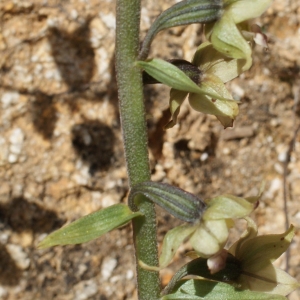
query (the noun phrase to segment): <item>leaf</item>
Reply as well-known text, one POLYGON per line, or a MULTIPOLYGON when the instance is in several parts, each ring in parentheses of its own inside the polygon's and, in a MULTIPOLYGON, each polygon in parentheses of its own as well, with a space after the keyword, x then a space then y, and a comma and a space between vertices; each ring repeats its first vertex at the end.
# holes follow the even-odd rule
POLYGON ((173 64, 163 60, 154 58, 146 61, 139 61, 135 63, 142 68, 150 75, 160 82, 174 88, 178 90, 189 92, 196 92, 194 93, 201 92, 200 88, 182 71, 177 67, 173 65, 173 64))
POLYGON ((65 226, 47 236, 38 246, 40 248, 47 248, 52 246, 59 245, 78 244, 87 242, 97 238, 106 233, 112 230, 122 226, 129 222, 132 219, 139 216, 142 216, 142 214, 138 212, 132 212, 127 205, 123 204, 117 204, 87 215, 75 221, 70 224, 65 226))
POLYGON ((211 22, 217 20, 220 16, 222 9, 222 2, 219 0, 186 0, 177 3, 168 9, 161 13, 153 23, 150 28, 143 42, 142 48, 139 57, 140 59, 144 59, 147 57, 151 43, 154 38, 161 30, 173 27, 182 25, 186 25, 196 23, 204 23, 211 22))
POLYGON ((235 286, 224 283, 205 280, 200 280, 193 279, 189 280, 183 280, 179 282, 174 293, 164 296, 159 300, 229 300, 227 299, 234 300, 282 300, 287 298, 283 296, 258 292, 254 292, 247 290, 238 290, 235 286))
POLYGON ((164 289, 163 294, 171 293, 176 285, 182 278, 190 275, 199 276, 203 278, 211 279, 217 281, 227 282, 235 280, 239 276, 241 272, 239 261, 237 261, 235 257, 229 254, 226 259, 226 264, 225 268, 216 273, 212 274, 208 267, 208 260, 204 258, 199 257, 189 262, 178 270, 164 289))
POLYGON ((134 197, 139 194, 142 194, 155 203, 170 213, 177 218, 182 220, 186 222, 193 223, 198 222, 201 218, 204 211, 205 211, 206 205, 203 201, 194 195, 174 186, 167 184, 148 181, 137 184, 133 187, 130 192, 129 199, 129 205, 131 208, 134 203, 134 197))
POLYGON ((182 71, 177 67, 173 65, 173 64, 163 60, 154 58, 146 61, 137 61, 136 65, 142 68, 151 76, 160 82, 178 90, 193 93, 200 94, 204 94, 213 98, 228 101, 235 102, 231 99, 222 97, 222 95, 218 94, 215 90, 211 88, 205 86, 202 90, 201 83, 199 87, 193 80, 192 80, 182 71))

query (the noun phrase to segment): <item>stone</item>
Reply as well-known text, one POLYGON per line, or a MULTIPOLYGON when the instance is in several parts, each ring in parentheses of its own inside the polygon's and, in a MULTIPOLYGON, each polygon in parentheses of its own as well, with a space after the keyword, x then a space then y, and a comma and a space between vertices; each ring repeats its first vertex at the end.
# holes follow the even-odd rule
POLYGON ((27 254, 23 249, 21 246, 13 244, 10 244, 6 245, 6 248, 11 257, 15 262, 19 269, 20 268, 21 270, 25 270, 29 268, 30 264, 30 259, 27 254))
POLYGON ((101 268, 101 276, 102 280, 106 280, 110 277, 111 277, 113 270, 116 268, 117 264, 117 260, 115 258, 109 257, 105 257, 102 263, 101 268))
POLYGON ((74 287, 75 293, 75 295, 74 300, 84 300, 88 299, 93 296, 97 294, 98 290, 98 287, 96 281, 93 279, 89 279, 91 280, 82 281, 74 287))

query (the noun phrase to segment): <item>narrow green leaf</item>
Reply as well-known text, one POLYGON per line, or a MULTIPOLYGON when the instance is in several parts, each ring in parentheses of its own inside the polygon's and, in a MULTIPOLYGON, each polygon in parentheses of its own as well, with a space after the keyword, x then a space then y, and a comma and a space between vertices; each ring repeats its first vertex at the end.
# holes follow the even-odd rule
POLYGON ((40 248, 46 248, 57 245, 79 244, 93 240, 110 231, 124 225, 134 218, 143 215, 138 212, 132 212, 127 205, 123 204, 117 204, 87 215, 56 231, 47 236, 38 246, 40 248))
MULTIPOLYGON (((190 62, 183 59, 168 59, 167 62, 170 63, 175 66, 186 74, 193 82, 197 84, 201 82, 202 81, 203 73, 198 67, 190 62)), ((162 83, 157 80, 144 71, 142 75, 143 75, 143 84, 153 84, 162 83)))
POLYGON ((134 203, 134 197, 139 194, 142 194, 155 203, 170 213, 177 218, 189 223, 194 223, 200 220, 205 209, 206 205, 203 201, 194 195, 174 186, 162 183, 147 181, 148 182, 143 182, 136 185, 131 189, 129 197, 129 204, 131 208, 134 203))
POLYGON ((190 280, 184 280, 180 281, 176 287, 176 291, 173 293, 162 297, 161 300, 229 300, 227 299, 234 300, 286 300, 287 298, 283 296, 279 295, 257 292, 255 292, 248 290, 238 290, 235 286, 228 284, 219 282, 215 282, 206 280, 200 280, 192 279, 190 280))
POLYGON ((154 38, 161 30, 177 26, 183 25, 187 25, 195 23, 206 23, 210 22, 215 21, 219 19, 222 9, 222 1, 218 0, 186 0, 175 4, 171 7, 160 14, 151 26, 143 42, 142 48, 140 52, 139 59, 143 60, 147 57, 151 43, 154 38))
POLYGON ((178 90, 189 92, 195 92, 193 93, 201 92, 199 87, 182 71, 178 68, 172 64, 166 61, 159 59, 153 59, 145 61, 138 61, 136 64, 142 68, 150 75, 160 82, 178 90))

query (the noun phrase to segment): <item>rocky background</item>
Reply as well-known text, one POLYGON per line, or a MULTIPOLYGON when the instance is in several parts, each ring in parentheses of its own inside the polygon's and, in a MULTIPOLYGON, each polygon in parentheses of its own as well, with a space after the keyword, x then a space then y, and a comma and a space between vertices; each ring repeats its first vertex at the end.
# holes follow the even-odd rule
MULTIPOLYGON (((46 0, 1 0, 0 5, 0 244, 0 300, 34 300, 136 299, 134 262, 130 225, 87 244, 42 250, 37 250, 37 244, 47 234, 64 224, 96 210, 121 202, 125 202, 128 189, 121 137, 114 66, 115 2, 110 0, 68 0, 64 1, 46 0)), ((283 232, 287 223, 293 223, 297 229, 289 254, 289 273, 300 280, 300 197, 300 142, 299 138, 300 52, 300 0, 275 0, 273 6, 256 22, 264 27, 269 39, 269 51, 256 47, 253 68, 228 85, 235 98, 241 100, 240 113, 233 129, 223 129, 214 116, 206 116, 183 107, 177 126, 167 131, 162 128, 169 121, 168 104, 168 88, 160 86, 144 87, 149 133, 149 146, 153 180, 171 183, 205 198, 224 193, 246 196, 257 194, 263 180, 267 184, 260 205, 253 215, 262 234, 283 232)), ((151 56, 166 58, 183 58, 191 61, 193 53, 203 38, 201 25, 193 25, 163 31, 153 43, 151 56)), ((173 4, 172 0, 143 2, 141 27, 143 36, 153 20, 160 12, 173 4)), ((167 230, 179 223, 175 219, 158 210, 159 243, 167 230)), ((174 271, 185 261, 184 255, 190 245, 183 245, 180 250, 173 265, 162 272, 162 282, 167 283, 174 271)), ((289 297, 294 300, 300 299, 300 293, 296 291, 289 297)), ((283 257, 276 264, 284 268, 287 260, 283 257)))

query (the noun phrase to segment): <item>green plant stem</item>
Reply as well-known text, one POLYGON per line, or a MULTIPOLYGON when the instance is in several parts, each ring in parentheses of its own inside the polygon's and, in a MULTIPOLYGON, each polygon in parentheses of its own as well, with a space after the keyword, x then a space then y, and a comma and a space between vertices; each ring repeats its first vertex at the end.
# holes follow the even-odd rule
MULTIPOLYGON (((142 77, 140 69, 134 65, 138 54, 139 44, 140 10, 140 0, 117 0, 116 54, 116 66, 121 122, 127 167, 130 187, 141 182, 150 180, 150 173, 147 144, 147 136, 145 116, 145 110, 143 98, 143 90, 142 77)), ((138 296, 140 300, 152 300, 158 298, 160 291, 159 272, 151 272, 141 268, 137 262, 140 260, 149 265, 158 266, 158 255, 156 235, 156 217, 153 203, 149 201, 143 196, 139 196, 137 208, 144 214, 144 217, 136 218, 132 221, 134 242, 136 254, 137 270, 138 296)))

